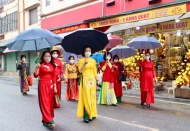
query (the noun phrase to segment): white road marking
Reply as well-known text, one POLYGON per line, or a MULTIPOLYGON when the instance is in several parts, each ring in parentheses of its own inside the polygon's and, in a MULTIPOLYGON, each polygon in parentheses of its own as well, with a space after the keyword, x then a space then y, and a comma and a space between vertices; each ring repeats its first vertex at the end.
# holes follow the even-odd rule
POLYGON ((135 127, 148 130, 151 131, 160 131, 158 129, 145 126, 132 123, 131 123, 124 121, 112 118, 99 115, 98 116, 98 117, 106 119, 112 121, 121 123, 126 125, 135 127))

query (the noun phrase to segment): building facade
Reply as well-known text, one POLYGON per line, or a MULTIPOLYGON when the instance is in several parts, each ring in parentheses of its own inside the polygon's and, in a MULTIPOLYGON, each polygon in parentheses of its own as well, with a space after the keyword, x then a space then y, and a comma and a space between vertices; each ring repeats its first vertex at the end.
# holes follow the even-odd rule
POLYGON ((34 58, 36 57, 36 53, 34 52, 23 52, 3 53, 3 52, 6 48, 6 46, 4 46, 21 32, 28 29, 35 27, 41 27, 41 18, 40 13, 41 15, 40 1, 38 0, 0 0, 0 58, 1 70, 11 72, 15 72, 17 64, 20 60, 20 57, 22 54, 27 56, 27 62, 30 64, 32 72, 35 65, 34 64, 34 58))

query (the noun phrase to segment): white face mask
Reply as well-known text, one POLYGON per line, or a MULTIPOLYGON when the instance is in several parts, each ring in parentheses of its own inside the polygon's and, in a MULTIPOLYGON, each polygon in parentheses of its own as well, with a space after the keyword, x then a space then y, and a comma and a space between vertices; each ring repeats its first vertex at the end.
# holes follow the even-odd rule
POLYGON ((52 56, 53 58, 57 58, 58 56, 58 54, 53 54, 52 56))
POLYGON ((48 58, 48 62, 52 61, 51 60, 51 58, 48 58))
POLYGON ((118 59, 113 59, 115 60, 113 61, 117 63, 118 61, 118 59))
POLYGON ((147 60, 150 60, 150 56, 145 56, 146 61, 147 60))
POLYGON ((24 58, 21 60, 24 62, 27 60, 24 58))
POLYGON ((68 61, 72 64, 73 62, 74 64, 74 60, 73 60, 68 61))
POLYGON ((109 56, 107 56, 106 59, 109 60, 112 58, 109 56))
POLYGON ((85 56, 88 57, 90 57, 91 53, 92 52, 85 52, 85 56))

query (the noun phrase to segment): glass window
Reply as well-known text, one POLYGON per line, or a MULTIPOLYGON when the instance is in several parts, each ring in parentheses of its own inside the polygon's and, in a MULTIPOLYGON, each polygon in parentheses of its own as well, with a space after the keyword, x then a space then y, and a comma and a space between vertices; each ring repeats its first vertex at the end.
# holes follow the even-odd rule
POLYGON ((50 5, 50 1, 52 0, 46 0, 46 6, 49 6, 50 5))
POLYGON ((29 25, 36 24, 38 21, 37 8, 35 8, 29 11, 29 25))

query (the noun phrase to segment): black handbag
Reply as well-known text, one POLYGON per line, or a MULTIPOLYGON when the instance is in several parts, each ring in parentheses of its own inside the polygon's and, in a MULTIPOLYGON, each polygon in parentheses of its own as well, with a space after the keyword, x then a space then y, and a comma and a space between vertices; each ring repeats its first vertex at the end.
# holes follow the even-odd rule
POLYGON ((126 76, 122 73, 121 73, 118 78, 119 81, 126 81, 126 76))

